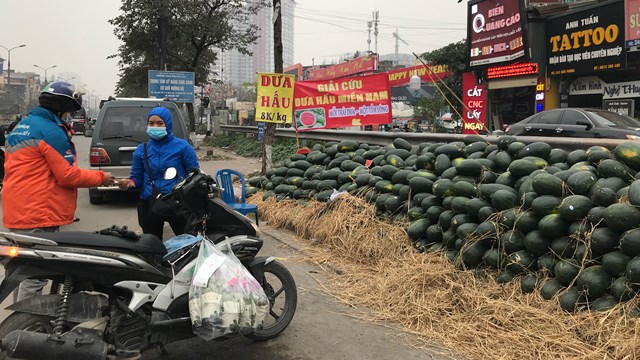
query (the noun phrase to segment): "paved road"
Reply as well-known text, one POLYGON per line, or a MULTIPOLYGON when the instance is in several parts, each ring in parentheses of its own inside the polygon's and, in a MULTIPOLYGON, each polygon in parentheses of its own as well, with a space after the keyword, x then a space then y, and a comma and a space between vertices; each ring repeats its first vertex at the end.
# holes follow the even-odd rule
MULTIPOLYGON (((163 359, 249 359, 272 360, 335 360, 339 359, 362 360, 374 360, 449 359, 448 357, 436 356, 426 350, 415 349, 409 345, 410 336, 399 334, 384 327, 357 320, 353 317, 352 309, 335 301, 334 297, 328 296, 320 283, 324 281, 322 271, 304 260, 304 252, 295 249, 304 249, 305 243, 288 232, 273 229, 261 224, 265 234, 265 245, 261 253, 285 258, 284 263, 292 271, 297 283, 299 296, 297 313, 291 325, 279 338, 265 342, 257 342, 240 337, 218 342, 205 342, 197 338, 171 344, 167 347, 169 354, 163 359)), ((81 189, 79 194, 77 216, 82 220, 61 230, 86 230, 91 231, 107 227, 113 224, 124 225, 137 229, 135 197, 121 195, 112 197, 106 204, 95 206, 89 204, 87 190, 81 189)), ((88 167, 89 139, 77 134, 74 139, 79 153, 79 162, 82 167, 88 167)), ((144 359, 154 359, 160 357, 155 350, 145 354, 144 359)), ((8 300, 1 305, 8 306, 8 300)), ((1 316, 7 316, 6 310, 1 316)), ((165 230, 170 233, 168 225, 165 230)))

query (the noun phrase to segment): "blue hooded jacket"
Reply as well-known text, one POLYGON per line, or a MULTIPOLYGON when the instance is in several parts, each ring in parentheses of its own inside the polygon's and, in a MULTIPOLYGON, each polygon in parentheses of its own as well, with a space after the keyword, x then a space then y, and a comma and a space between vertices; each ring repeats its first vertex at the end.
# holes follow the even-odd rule
MULTIPOLYGON (((155 115, 161 117, 165 123, 167 135, 160 140, 150 139, 147 143, 147 154, 151 172, 155 186, 164 194, 170 193, 173 186, 178 182, 187 176, 191 169, 195 168, 199 168, 198 160, 194 149, 186 140, 178 138, 173 135, 172 120, 171 112, 166 108, 162 107, 157 107, 152 109, 148 115, 147 119, 155 115), (165 180, 164 177, 165 170, 173 166, 177 171, 177 178, 170 180, 165 180)), ((144 144, 139 144, 133 155, 130 179, 134 181, 136 188, 140 190, 140 198, 143 200, 149 200, 152 195, 152 187, 146 167, 144 151, 144 144)))

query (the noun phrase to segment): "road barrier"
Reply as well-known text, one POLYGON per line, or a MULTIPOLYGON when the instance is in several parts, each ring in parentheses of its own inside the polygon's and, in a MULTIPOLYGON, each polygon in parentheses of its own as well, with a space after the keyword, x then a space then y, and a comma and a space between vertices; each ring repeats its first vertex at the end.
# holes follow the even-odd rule
MULTIPOLYGON (((463 141, 467 134, 421 133, 391 132, 356 131, 350 130, 312 130, 314 131, 298 132, 298 138, 301 139, 327 141, 334 141, 351 140, 363 143, 382 145, 386 145, 392 142, 396 138, 400 137, 415 145, 425 142, 444 142, 463 141)), ((532 136, 518 137, 517 139, 525 144, 541 141, 547 143, 555 148, 561 148, 567 150, 586 149, 592 146, 602 146, 612 149, 619 144, 630 140, 594 138, 539 137, 532 136)), ((254 126, 245 126, 221 125, 220 129, 225 132, 238 133, 245 133, 258 134, 258 128, 254 126)), ((276 128, 276 137, 281 137, 296 138, 295 130, 291 128, 276 128)), ((493 135, 483 136, 490 143, 496 142, 499 136, 493 135)))

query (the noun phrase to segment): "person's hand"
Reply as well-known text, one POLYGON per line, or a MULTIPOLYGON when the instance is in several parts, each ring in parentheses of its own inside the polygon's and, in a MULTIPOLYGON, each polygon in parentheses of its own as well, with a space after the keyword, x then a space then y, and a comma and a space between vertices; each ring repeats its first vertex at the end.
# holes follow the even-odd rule
POLYGON ((121 179, 118 181, 118 185, 120 189, 125 190, 133 188, 135 186, 134 182, 130 179, 121 179))
POLYGON ((116 183, 114 176, 109 172, 104 172, 104 178, 101 185, 104 186, 110 186, 116 183))

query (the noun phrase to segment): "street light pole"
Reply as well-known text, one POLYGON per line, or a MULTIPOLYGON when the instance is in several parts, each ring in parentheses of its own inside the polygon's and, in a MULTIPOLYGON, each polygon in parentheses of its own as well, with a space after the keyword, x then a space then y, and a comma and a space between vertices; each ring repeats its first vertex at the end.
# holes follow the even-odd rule
POLYGON ((1 45, 0 46, 8 52, 8 64, 7 85, 8 83, 10 94, 11 92, 11 81, 10 83, 11 75, 11 51, 17 48, 21 48, 26 46, 26 44, 22 44, 11 48, 7 48, 1 45))
POLYGON ((49 67, 45 68, 34 64, 34 67, 44 70, 44 84, 46 85, 48 80, 47 75, 47 71, 50 69, 58 67, 56 66, 58 65, 53 65, 49 67))

